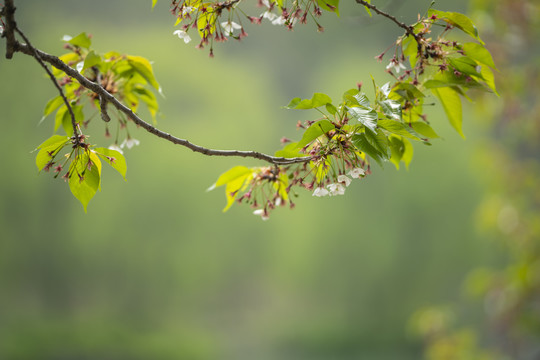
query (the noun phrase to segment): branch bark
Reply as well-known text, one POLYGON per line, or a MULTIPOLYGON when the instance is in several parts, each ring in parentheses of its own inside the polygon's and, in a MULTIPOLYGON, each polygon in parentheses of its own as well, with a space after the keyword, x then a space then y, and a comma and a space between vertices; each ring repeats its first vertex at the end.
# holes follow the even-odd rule
POLYGON ((356 0, 357 3, 366 7, 372 10, 378 14, 385 17, 389 19, 402 28, 406 31, 406 33, 412 36, 416 39, 418 40, 418 35, 414 33, 414 31, 413 27, 405 24, 406 23, 401 22, 395 17, 381 10, 375 6, 363 0, 356 0))
POLYGON ((18 42, 15 38, 15 33, 17 28, 14 16, 15 8, 12 0, 6 0, 2 15, 6 18, 6 27, 3 35, 7 38, 6 58, 11 59, 14 52, 19 52, 33 57, 40 61, 46 62, 65 73, 72 78, 77 80, 82 86, 98 95, 100 99, 100 103, 105 105, 109 103, 123 113, 137 125, 143 128, 150 133, 174 144, 186 147, 191 150, 208 156, 241 157, 259 159, 275 165, 288 165, 298 163, 304 163, 310 161, 311 157, 303 157, 289 158, 277 157, 255 151, 225 150, 212 149, 194 144, 185 139, 182 139, 160 130, 142 119, 129 108, 122 103, 100 85, 89 80, 77 71, 66 64, 56 56, 44 52, 30 45, 29 41, 25 44, 18 42))

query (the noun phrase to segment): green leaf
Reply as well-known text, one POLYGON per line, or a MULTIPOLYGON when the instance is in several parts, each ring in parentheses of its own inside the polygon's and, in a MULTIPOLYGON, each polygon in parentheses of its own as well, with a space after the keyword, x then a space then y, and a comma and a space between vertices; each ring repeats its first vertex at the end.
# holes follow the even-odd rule
POLYGON ((161 91, 159 83, 156 80, 154 76, 152 67, 150 62, 146 58, 139 56, 129 56, 128 54, 127 58, 128 62, 134 70, 138 72, 145 80, 153 86, 156 90, 161 91))
POLYGON ((500 96, 499 95, 496 89, 495 80, 493 72, 490 68, 486 66, 482 66, 480 71, 485 82, 488 87, 498 96, 500 96))
POLYGON ((381 155, 381 157, 385 159, 388 158, 388 140, 386 136, 386 135, 381 132, 376 133, 368 129, 367 128, 365 132, 366 138, 369 142, 381 155))
POLYGON ((452 88, 448 87, 432 89, 431 90, 433 93, 440 101, 442 105, 450 123, 460 135, 464 138, 465 137, 462 131, 462 108, 461 99, 458 92, 452 88))
POLYGON ((478 63, 486 65, 494 69, 496 69, 491 53, 483 45, 476 43, 471 42, 463 44, 463 50, 467 56, 477 61, 478 63))
POLYGON ((398 100, 398 96, 408 100, 415 100, 426 96, 414 85, 410 83, 402 82, 398 82, 392 89, 389 95, 389 99, 398 100))
POLYGON ((419 134, 424 136, 427 138, 440 138, 437 133, 433 130, 431 126, 426 123, 422 121, 418 121, 416 122, 412 122, 411 125, 415 131, 419 134))
POLYGON ((467 57, 462 57, 458 58, 447 58, 451 66, 460 72, 467 75, 472 76, 482 77, 480 73, 477 70, 477 63, 473 60, 467 57))
POLYGON ((83 48, 89 49, 91 45, 91 40, 89 36, 84 32, 83 32, 78 35, 74 37, 72 37, 68 35, 63 36, 63 41, 64 41, 72 45, 83 48))
POLYGON ((97 55, 92 49, 87 55, 84 61, 83 67, 82 68, 81 73, 85 70, 92 67, 100 64, 101 62, 101 56, 97 55))
POLYGON ((352 88, 354 89, 349 89, 348 91, 344 92, 342 97, 343 101, 345 101, 349 99, 351 96, 354 100, 353 101, 353 103, 357 103, 358 101, 353 98, 361 92, 356 88, 352 88))
POLYGON ((157 3, 157 0, 152 0, 152 10, 154 8, 157 3))
POLYGON ((61 96, 57 96, 49 100, 45 107, 43 117, 44 118, 53 112, 60 106, 64 103, 63 99, 61 96))
POLYGON ((253 170, 248 168, 244 166, 236 166, 221 174, 217 181, 207 190, 210 191, 217 187, 224 185, 235 180, 253 172, 253 170))
POLYGON ((69 141, 70 139, 69 137, 58 135, 54 135, 47 139, 36 148, 40 149, 46 147, 48 147, 54 145, 58 145, 69 141))
POLYGON ((291 100, 291 102, 284 108, 291 109, 311 109, 315 108, 332 103, 331 99, 328 95, 320 93, 315 93, 311 99, 304 99, 302 100, 298 97, 291 100))
POLYGON ((69 143, 70 139, 68 137, 59 135, 53 135, 48 139, 38 146, 40 150, 36 156, 36 166, 40 172, 64 146, 69 143))
POLYGON ((335 115, 338 111, 336 107, 332 104, 331 103, 327 103, 326 106, 327 111, 332 115, 335 115))
POLYGON ((372 131, 376 131, 377 121, 378 117, 377 112, 370 108, 360 107, 346 107, 350 115, 357 120, 367 128, 371 129, 372 131))
POLYGON ((288 176, 286 172, 280 172, 278 179, 278 181, 273 182, 273 186, 277 191, 283 200, 286 201, 289 199, 287 191, 287 188, 289 184, 289 181, 288 176))
POLYGON ((297 148, 302 148, 309 144, 320 136, 325 134, 336 128, 330 121, 326 120, 321 120, 311 125, 306 131, 305 131, 301 140, 297 144, 297 148))
POLYGON ((405 151, 405 146, 403 142, 402 137, 394 135, 392 135, 388 138, 389 142, 389 146, 391 151, 391 155, 390 160, 395 166, 397 170, 399 170, 400 162, 402 158, 405 151))
POLYGON ((375 147, 371 143, 371 141, 367 139, 366 133, 359 133, 361 134, 356 134, 352 137, 352 141, 355 146, 361 151, 373 159, 382 167, 383 163, 382 162, 383 154, 375 147))
POLYGON ((146 104, 149 111, 153 119, 154 123, 157 122, 155 118, 158 110, 159 110, 159 106, 155 95, 149 90, 141 86, 135 86, 132 91, 137 94, 142 101, 146 104))
MULTIPOLYGON (((93 165, 97 168, 100 178, 101 180, 102 165, 98 155, 93 151, 91 150, 88 154, 89 158, 93 165)), ((100 181, 98 189, 101 191, 101 183, 100 181)))
POLYGON ((308 156, 304 154, 299 152, 300 147, 298 147, 298 142, 294 142, 287 144, 284 148, 275 152, 275 156, 278 157, 290 158, 306 156, 308 156))
POLYGON ((92 150, 122 175, 126 181, 126 176, 127 166, 125 158, 121 153, 115 150, 100 147, 92 150))
POLYGON ((87 205, 96 193, 100 185, 100 176, 98 168, 94 163, 90 167, 88 155, 85 153, 78 156, 75 161, 75 165, 70 168, 69 186, 72 193, 83 205, 85 212, 87 211, 87 205))
POLYGON ((378 126, 394 134, 410 138, 414 140, 420 140, 418 137, 413 134, 410 133, 410 132, 405 125, 400 122, 393 120, 388 119, 378 120, 378 126))
POLYGON ((460 29, 483 44, 483 41, 479 37, 477 29, 471 19, 465 15, 460 13, 454 12, 448 12, 440 11, 433 9, 429 9, 428 16, 435 15, 444 21, 460 29))
POLYGON ((409 62, 412 69, 414 69, 416 65, 418 52, 418 44, 416 40, 413 36, 409 35, 408 35, 403 42, 403 54, 404 56, 409 58, 409 62))
POLYGON ((335 12, 338 17, 339 15, 339 0, 318 0, 318 3, 320 7, 326 10, 331 12, 335 12))
POLYGON ((393 100, 389 99, 387 99, 382 101, 378 101, 378 103, 386 116, 395 120, 401 120, 401 105, 397 102, 393 100))
POLYGON ((232 205, 236 197, 241 190, 246 188, 249 183, 248 179, 249 180, 253 178, 253 170, 243 166, 236 166, 221 175, 216 182, 206 191, 210 191, 219 186, 226 185, 225 193, 227 200, 227 204, 223 211, 226 212, 232 205))
POLYGON ((409 169, 409 165, 412 160, 414 152, 414 150, 412 144, 407 139, 403 138, 402 137, 403 146, 404 144, 404 149, 401 160, 405 163, 407 170, 409 169))

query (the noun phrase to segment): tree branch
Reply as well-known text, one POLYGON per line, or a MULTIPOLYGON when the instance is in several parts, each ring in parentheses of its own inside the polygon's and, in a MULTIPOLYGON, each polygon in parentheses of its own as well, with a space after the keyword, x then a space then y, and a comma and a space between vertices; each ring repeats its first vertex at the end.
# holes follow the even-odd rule
MULTIPOLYGON (((69 76, 77 80, 82 86, 98 95, 102 106, 102 116, 105 121, 108 118, 105 106, 110 103, 121 112, 125 114, 137 125, 143 128, 150 133, 172 143, 186 147, 196 152, 209 156, 240 157, 254 158, 276 165, 288 165, 298 163, 304 163, 310 161, 311 157, 303 157, 289 158, 277 157, 254 151, 226 150, 209 149, 192 143, 187 140, 179 138, 160 130, 143 120, 138 116, 129 108, 122 103, 100 85, 89 80, 77 71, 66 64, 57 57, 44 52, 30 45, 28 40, 17 27, 14 17, 15 8, 13 4, 13 0, 6 0, 5 5, 2 11, 2 15, 6 18, 6 27, 3 36, 7 38, 6 57, 10 60, 14 52, 20 52, 33 57, 43 66, 51 77, 58 88, 59 86, 54 77, 47 67, 43 62, 47 62, 56 68, 64 72, 69 76), (18 31, 28 44, 23 44, 17 41, 14 35, 15 31, 18 31)), ((69 110, 73 120, 74 116, 68 101, 66 104, 69 110)), ((74 130, 76 135, 78 134, 75 121, 73 121, 74 125, 74 130)), ((61 95, 65 102, 67 101, 60 87, 61 95)))
POLYGON ((414 33, 414 31, 413 27, 405 24, 406 23, 401 22, 398 20, 393 16, 381 10, 375 6, 363 0, 356 0, 357 3, 363 5, 368 8, 376 12, 376 13, 389 19, 402 28, 406 31, 406 33, 412 36, 416 39, 417 39, 418 35, 414 33))
POLYGON ((26 41, 27 45, 32 51, 31 57, 32 55, 44 69, 59 92, 67 108, 70 115, 72 124, 74 137, 73 137, 75 145, 79 145, 81 140, 79 137, 79 131, 77 125, 76 119, 71 105, 65 95, 62 89, 56 80, 54 76, 47 66, 42 60, 39 55, 36 48, 33 47, 28 39, 21 30, 15 27, 15 31, 26 41))
POLYGON ((5 55, 7 59, 11 59, 17 47, 17 41, 15 38, 15 30, 17 26, 14 18, 14 14, 16 9, 13 3, 13 0, 5 0, 5 2, 1 15, 6 19, 4 33, 3 31, 2 37, 5 37, 7 41, 6 44, 6 53, 5 55))

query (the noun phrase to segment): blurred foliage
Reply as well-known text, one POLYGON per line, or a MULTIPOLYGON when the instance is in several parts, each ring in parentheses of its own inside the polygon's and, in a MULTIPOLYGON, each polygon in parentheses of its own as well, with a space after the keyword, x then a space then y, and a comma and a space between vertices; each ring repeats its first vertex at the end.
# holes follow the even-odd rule
MULTIPOLYGON (((427 343, 426 358, 431 359, 464 359, 462 352, 471 348, 471 343, 455 343, 451 352, 441 350, 465 331, 472 337, 483 341, 472 345, 473 351, 483 352, 482 348, 490 348, 498 354, 482 355, 487 359, 537 359, 540 355, 540 175, 540 124, 538 99, 540 95, 540 48, 537 40, 540 35, 540 8, 537 1, 496 1, 474 0, 470 6, 471 17, 479 20, 479 26, 493 54, 500 72, 497 76, 497 85, 502 101, 486 98, 481 99, 476 110, 484 133, 488 135, 482 141, 473 159, 473 167, 486 185, 486 192, 478 207, 475 217, 478 231, 496 247, 502 247, 506 253, 504 266, 492 267, 479 267, 471 271, 464 282, 464 290, 470 297, 482 300, 484 313, 483 327, 473 330, 458 330, 459 326, 446 324, 434 335, 422 333, 427 343)), ((412 321, 420 328, 422 322, 417 319, 412 321)), ((458 307, 455 312, 462 313, 458 307)))

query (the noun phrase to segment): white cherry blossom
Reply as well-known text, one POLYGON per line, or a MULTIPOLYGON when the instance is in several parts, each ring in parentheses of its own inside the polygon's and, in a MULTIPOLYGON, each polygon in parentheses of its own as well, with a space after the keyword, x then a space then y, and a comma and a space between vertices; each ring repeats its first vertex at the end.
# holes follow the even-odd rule
POLYGON ((129 137, 125 139, 124 140, 121 145, 120 143, 120 148, 122 148, 126 147, 129 149, 133 148, 132 147, 140 144, 139 140, 129 137))
POLYGON ((334 196, 335 195, 344 195, 345 191, 345 186, 339 183, 335 183, 333 184, 329 184, 327 187, 329 191, 330 195, 334 196))
POLYGON ((320 187, 317 187, 314 191, 312 196, 321 197, 326 196, 330 194, 329 191, 324 188, 320 187))
POLYGON ((352 181, 348 176, 344 175, 339 175, 337 179, 338 181, 338 183, 343 184, 347 187, 349 186, 352 181))
POLYGON ((268 213, 263 209, 258 209, 253 212, 254 215, 261 216, 261 218, 264 222, 265 221, 269 219, 268 213))
POLYGON ((184 43, 188 44, 191 40, 191 38, 185 31, 181 30, 177 30, 173 32, 173 34, 178 36, 181 39, 183 39, 184 43))
POLYGON ((224 32, 224 35, 228 36, 232 35, 234 30, 236 29, 237 30, 241 29, 241 26, 238 24, 234 22, 228 21, 230 22, 222 22, 221 25, 224 32))
POLYGON ((365 175, 365 173, 364 169, 360 168, 355 168, 348 172, 348 174, 353 178, 359 178, 364 175, 365 175))

